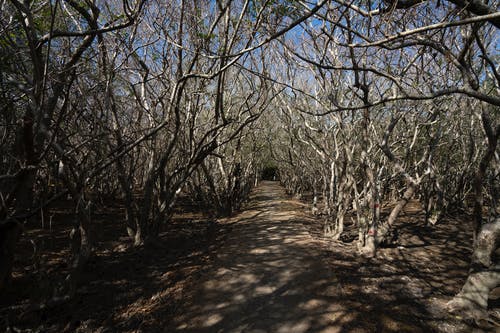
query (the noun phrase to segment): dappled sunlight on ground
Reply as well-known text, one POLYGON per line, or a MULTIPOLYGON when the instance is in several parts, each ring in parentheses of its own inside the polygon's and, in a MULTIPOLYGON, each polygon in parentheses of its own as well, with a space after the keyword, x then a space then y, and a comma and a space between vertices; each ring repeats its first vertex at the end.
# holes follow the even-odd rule
MULTIPOLYGON (((119 222, 100 236, 103 240, 114 239, 115 246, 101 242, 97 253, 86 269, 75 301, 64 307, 26 314, 21 310, 9 313, 19 327, 33 327, 42 323, 45 332, 163 332, 202 333, 223 332, 268 333, 343 332, 470 332, 471 328, 446 312, 443 306, 460 288, 467 275, 470 235, 459 220, 423 229, 418 211, 409 212, 397 221, 400 234, 396 245, 380 250, 378 258, 367 260, 357 254, 355 243, 334 242, 321 236, 321 221, 311 216, 307 205, 287 197, 277 182, 263 182, 252 194, 251 199, 238 215, 214 223, 206 219, 177 221, 161 234, 160 242, 152 247, 138 248, 124 246, 122 240, 116 241, 116 231, 125 232, 119 222)), ((62 239, 53 248, 65 253, 62 239)), ((352 226, 346 225, 346 233, 352 232, 352 226)))
MULTIPOLYGON (((231 220, 231 232, 218 252, 211 269, 206 271, 196 285, 188 302, 182 302, 172 325, 167 331, 184 332, 291 332, 430 332, 438 330, 436 325, 452 320, 442 313, 438 315, 429 313, 424 305, 418 302, 424 296, 418 287, 412 288, 412 281, 407 277, 398 273, 399 263, 387 262, 388 267, 394 265, 393 274, 383 277, 377 275, 373 264, 363 264, 352 248, 344 249, 347 253, 341 257, 323 242, 312 237, 303 221, 302 207, 292 200, 286 200, 282 189, 277 183, 267 182, 255 193, 247 211, 231 220), (426 321, 434 321, 432 325, 426 321)), ((464 328, 455 322, 451 325, 459 332, 464 328)))

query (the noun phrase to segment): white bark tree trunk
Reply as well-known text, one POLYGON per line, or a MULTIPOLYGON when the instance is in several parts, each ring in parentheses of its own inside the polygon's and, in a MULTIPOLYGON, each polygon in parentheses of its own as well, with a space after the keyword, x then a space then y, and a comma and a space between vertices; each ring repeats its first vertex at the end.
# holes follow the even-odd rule
POLYGON ((498 242, 500 238, 500 218, 497 218, 494 222, 483 225, 477 239, 472 258, 472 270, 460 292, 447 304, 450 311, 459 314, 463 317, 478 320, 486 319, 488 315, 487 310, 489 294, 491 290, 500 285, 500 263, 496 263, 492 262, 492 256, 498 246, 498 242))

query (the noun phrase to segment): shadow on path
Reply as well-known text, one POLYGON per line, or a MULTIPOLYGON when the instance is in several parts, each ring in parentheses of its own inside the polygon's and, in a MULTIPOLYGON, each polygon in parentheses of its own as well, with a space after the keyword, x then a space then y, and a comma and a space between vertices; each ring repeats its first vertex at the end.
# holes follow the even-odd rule
MULTIPOLYGON (((344 288, 334 269, 343 269, 326 265, 323 259, 333 254, 324 249, 306 230, 298 215, 297 203, 289 200, 277 182, 264 182, 253 194, 251 202, 245 211, 231 221, 232 227, 223 245, 219 250, 213 263, 196 282, 184 304, 179 305, 177 318, 162 330, 168 332, 260 332, 296 333, 307 332, 431 332, 435 330, 425 324, 424 318, 429 315, 419 303, 413 303, 410 313, 403 307, 394 307, 395 298, 379 298, 377 290, 364 290, 362 285, 355 290, 344 288)), ((407 299, 406 304, 412 301, 407 299)))

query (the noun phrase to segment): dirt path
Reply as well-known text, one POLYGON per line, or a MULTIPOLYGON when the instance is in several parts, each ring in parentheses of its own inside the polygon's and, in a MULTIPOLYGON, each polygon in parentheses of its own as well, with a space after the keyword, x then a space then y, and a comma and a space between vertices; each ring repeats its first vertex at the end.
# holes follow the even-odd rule
POLYGON ((213 263, 196 282, 185 304, 180 305, 176 319, 167 331, 182 332, 277 332, 290 333, 315 332, 431 332, 436 330, 423 322, 432 318, 422 306, 412 301, 413 295, 404 294, 405 277, 395 278, 397 288, 404 290, 394 294, 389 287, 386 294, 371 283, 364 285, 358 274, 363 271, 371 276, 372 272, 361 263, 348 263, 349 258, 343 257, 338 264, 325 262, 336 254, 326 249, 321 241, 313 238, 301 220, 299 203, 286 198, 284 191, 277 183, 265 182, 254 193, 251 205, 241 214, 232 220, 233 225, 223 245, 219 249, 213 263))
POLYGON ((219 249, 214 265, 201 279, 193 296, 194 303, 184 308, 175 328, 180 332, 305 332, 312 329, 317 331, 334 323, 341 309, 330 307, 331 299, 325 294, 329 291, 337 291, 338 285, 333 271, 325 272, 318 259, 322 253, 314 245, 314 241, 303 225, 296 221, 296 208, 287 200, 281 187, 274 182, 265 182, 253 196, 253 205, 237 218, 237 222, 225 242, 224 246, 219 249))
MULTIPOLYGON (((36 312, 4 309, 13 325, 26 328, 40 327, 40 332, 170 332, 194 333, 199 332, 293 333, 304 332, 472 332, 459 318, 450 316, 442 307, 460 288, 465 280, 470 256, 470 235, 462 220, 450 221, 431 228, 422 227, 421 211, 407 212, 398 222, 399 236, 397 246, 381 249, 376 259, 366 260, 357 254, 355 243, 336 243, 322 237, 322 222, 306 213, 307 205, 288 198, 277 182, 264 182, 252 192, 251 201, 240 214, 214 225, 208 220, 183 220, 170 226, 171 230, 161 234, 161 241, 150 248, 124 248, 120 245, 110 252, 113 243, 105 242, 101 244, 103 248, 89 265, 75 301, 65 307, 36 312)), ((114 235, 124 228, 118 223, 109 235, 114 235)), ((25 302, 21 297, 15 308, 22 309, 25 302)), ((499 309, 500 304, 490 304, 492 310, 499 309)), ((23 290, 21 283, 16 290, 23 290)))
POLYGON ((310 244, 315 242, 302 225, 294 220, 296 208, 286 201, 282 188, 275 183, 267 182, 262 185, 253 200, 253 205, 237 218, 237 222, 219 252, 213 266, 203 278, 194 297, 195 303, 184 309, 184 314, 175 327, 180 332, 305 332, 312 328, 326 327, 332 320, 335 313, 328 305, 328 296, 314 293, 318 286, 327 283, 331 288, 336 289, 335 272, 325 272, 318 263, 319 250, 310 244))

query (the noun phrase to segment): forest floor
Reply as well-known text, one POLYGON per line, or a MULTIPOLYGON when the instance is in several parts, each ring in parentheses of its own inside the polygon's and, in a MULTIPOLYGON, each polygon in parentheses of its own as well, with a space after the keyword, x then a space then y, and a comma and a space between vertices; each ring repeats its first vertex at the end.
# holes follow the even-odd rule
MULTIPOLYGON (((46 296, 44 292, 51 289, 50 281, 65 272, 67 230, 60 228, 48 238, 42 229, 29 231, 26 238, 47 240, 41 259, 47 268, 45 283, 33 269, 18 259, 12 287, 0 300, 0 332, 8 322, 20 332, 254 332, 472 332, 481 332, 446 312, 445 305, 460 289, 466 278, 470 253, 470 232, 464 220, 449 219, 433 227, 424 227, 420 208, 409 206, 398 223, 399 237, 393 247, 381 249, 376 259, 365 259, 357 254, 355 243, 333 242, 322 237, 320 219, 310 216, 308 205, 288 197, 277 182, 263 182, 253 192, 248 203, 239 215, 214 222, 195 214, 177 217, 169 228, 162 233, 158 243, 145 249, 123 246, 126 236, 115 214, 100 216, 101 231, 97 240, 96 255, 88 265, 76 298, 71 304, 52 309, 32 310, 29 305, 46 296)), ((498 314, 498 304, 491 304, 491 316, 498 314)), ((20 250, 29 253, 29 242, 23 242, 20 250)))

